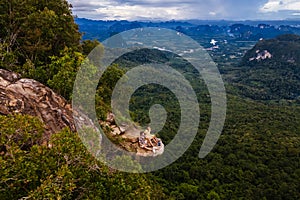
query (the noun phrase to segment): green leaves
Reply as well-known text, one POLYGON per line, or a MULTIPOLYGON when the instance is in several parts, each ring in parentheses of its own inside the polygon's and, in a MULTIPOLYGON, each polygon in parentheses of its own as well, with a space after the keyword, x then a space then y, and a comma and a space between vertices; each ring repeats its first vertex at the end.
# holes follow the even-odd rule
POLYGON ((96 103, 95 101, 96 112, 98 116, 98 118, 102 119, 106 119, 106 114, 107 116, 108 111, 111 111, 111 98, 113 90, 115 86, 118 81, 125 73, 126 72, 116 64, 111 65, 113 66, 109 66, 103 74, 99 82, 96 94, 96 103))
POLYGON ((48 77, 49 75, 49 79, 46 83, 54 90, 58 93, 65 97, 66 99, 70 100, 72 95, 73 87, 76 76, 77 71, 84 60, 84 58, 82 54, 78 52, 75 52, 66 48, 63 53, 62 51, 61 57, 54 56, 52 57, 52 61, 47 70, 48 71, 49 71, 48 77))
POLYGON ((27 1, 13 0, 0 0, 0 39, 0 54, 1 56, 0 67, 21 73, 24 76, 37 79, 44 83, 48 80, 41 78, 45 73, 45 66, 51 63, 50 56, 59 56, 61 52, 66 48, 71 48, 75 51, 79 51, 81 35, 78 30, 78 27, 75 23, 67 1, 56 0, 48 1, 44 0, 40 1, 32 0, 27 1), (32 63, 30 70, 23 69, 23 65, 26 69, 26 63, 32 63))
POLYGON ((162 198, 163 194, 160 187, 150 179, 153 177, 142 174, 128 174, 115 172, 96 160, 87 150, 76 133, 72 133, 67 129, 53 135, 47 145, 35 145, 42 137, 35 134, 43 131, 42 125, 37 119, 27 116, 15 115, 17 116, 0 116, 0 199, 18 199, 22 198, 39 199, 141 199, 162 198), (24 149, 22 142, 26 140, 31 139, 28 148, 24 149), (5 150, 2 146, 5 145, 5 150))
POLYGON ((44 130, 43 127, 42 123, 37 119, 33 117, 28 116, 24 116, 18 115, 5 117, 0 115, 0 146, 4 146, 6 148, 10 148, 15 145, 17 145, 20 149, 24 149, 26 150, 38 142, 42 135, 44 130))

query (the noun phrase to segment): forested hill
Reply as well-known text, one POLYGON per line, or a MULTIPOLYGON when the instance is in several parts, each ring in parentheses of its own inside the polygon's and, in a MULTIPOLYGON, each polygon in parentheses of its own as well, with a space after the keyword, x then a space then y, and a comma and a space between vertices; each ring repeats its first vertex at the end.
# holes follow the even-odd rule
POLYGON ((284 99, 289 100, 300 100, 300 36, 290 34, 279 36, 274 39, 266 40, 262 40, 257 43, 254 48, 248 51, 242 60, 237 78, 234 82, 239 87, 242 94, 253 99, 264 100, 280 100, 284 99))
MULTIPOLYGON (((252 66, 256 65, 259 63, 263 65, 267 65, 271 64, 271 65, 280 64, 284 65, 285 64, 292 64, 296 66, 300 66, 300 37, 299 35, 289 34, 284 34, 286 35, 282 35, 275 37, 277 38, 266 40, 262 40, 257 43, 254 48, 248 51, 243 59, 243 63, 241 63, 245 65, 252 66), (257 58, 257 56, 261 55, 265 50, 269 52, 271 54, 271 58, 267 59, 257 58), (256 59, 251 59, 251 58, 255 58, 256 59)), ((279 69, 279 65, 277 66, 279 69)))

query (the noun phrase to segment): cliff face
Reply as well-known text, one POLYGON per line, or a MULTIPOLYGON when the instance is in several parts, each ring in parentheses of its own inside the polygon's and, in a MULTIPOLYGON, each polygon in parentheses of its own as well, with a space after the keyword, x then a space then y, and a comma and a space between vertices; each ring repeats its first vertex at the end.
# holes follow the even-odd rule
MULTIPOLYGON (((23 79, 16 73, 0 69, 0 115, 19 114, 29 115, 38 117, 45 125, 44 141, 49 139, 50 135, 59 131, 68 126, 74 133, 76 131, 75 120, 76 122, 77 128, 81 128, 88 127, 98 131, 91 120, 85 115, 78 110, 73 111, 71 106, 65 99, 58 95, 49 88, 42 84, 32 79, 23 79), (73 113, 74 111, 74 119, 73 117, 73 113)), ((139 147, 138 140, 141 130, 136 128, 134 130, 127 127, 122 132, 122 127, 119 132, 119 133, 125 141, 122 145, 126 150, 135 149, 135 152, 142 156, 156 156, 162 154, 164 150, 164 146, 162 142, 159 148, 155 147, 143 148, 139 147)), ((101 144, 102 138, 99 134, 99 144, 101 144)), ((110 123, 104 125, 110 126, 110 123)), ((95 142, 94 140, 89 142, 95 142)))
POLYGON ((0 114, 7 115, 16 113, 29 115, 38 117, 45 125, 45 137, 48 138, 50 134, 57 132, 66 127, 69 127, 72 131, 76 131, 72 115, 72 109, 70 104, 68 104, 66 100, 60 96, 54 93, 51 89, 36 81, 31 79, 23 79, 17 74, 6 70, 0 69, 0 114))

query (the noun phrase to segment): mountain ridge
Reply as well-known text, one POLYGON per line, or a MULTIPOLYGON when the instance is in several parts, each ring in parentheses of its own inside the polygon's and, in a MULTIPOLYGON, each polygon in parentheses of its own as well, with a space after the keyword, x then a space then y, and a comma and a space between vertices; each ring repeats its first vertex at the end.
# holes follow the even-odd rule
POLYGON ((294 100, 299 101, 300 97, 300 36, 296 35, 288 34, 286 35, 282 35, 270 40, 261 40, 250 50, 246 53, 239 67, 239 71, 234 83, 238 88, 241 94, 256 100, 294 100))

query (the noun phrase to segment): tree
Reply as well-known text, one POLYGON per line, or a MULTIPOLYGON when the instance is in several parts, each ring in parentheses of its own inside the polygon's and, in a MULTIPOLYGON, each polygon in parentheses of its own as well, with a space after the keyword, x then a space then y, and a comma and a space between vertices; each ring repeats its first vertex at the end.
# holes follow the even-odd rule
POLYGON ((81 53, 72 51, 72 50, 66 48, 61 54, 60 56, 53 56, 51 57, 52 61, 50 65, 49 63, 48 70, 49 72, 46 77, 46 81, 48 78, 47 84, 54 90, 58 93, 63 96, 67 99, 70 100, 71 98, 73 87, 76 76, 76 74, 80 66, 83 62, 84 61, 84 57, 81 53))
POLYGON ((126 72, 117 65, 118 64, 114 64, 110 66, 109 66, 103 74, 99 82, 96 94, 96 106, 95 104, 97 114, 99 119, 105 119, 106 117, 107 112, 111 110, 111 98, 113 91, 114 88, 118 81, 125 73, 126 72))
POLYGON ((33 78, 35 78, 36 73, 32 73, 32 71, 46 71, 45 66, 51 62, 50 56, 59 56, 61 51, 66 47, 76 50, 80 50, 80 43, 81 35, 78 30, 78 27, 75 23, 70 8, 72 7, 64 0, 51 0, 53 1, 43 0, 39 1, 33 0, 24 1, 16 0, 0 0, 0 35, 1 65, 0 67, 19 72, 26 76, 33 78), (23 65, 27 63, 32 63, 31 68, 26 70, 22 69, 23 65))
POLYGON ((207 199, 214 200, 220 200, 220 198, 218 194, 214 191, 213 190, 209 192, 207 196, 207 199))
POLYGON ((82 41, 81 45, 82 49, 82 53, 86 56, 90 54, 92 50, 94 50, 99 44, 100 46, 100 42, 97 40, 85 40, 83 41, 82 41))

